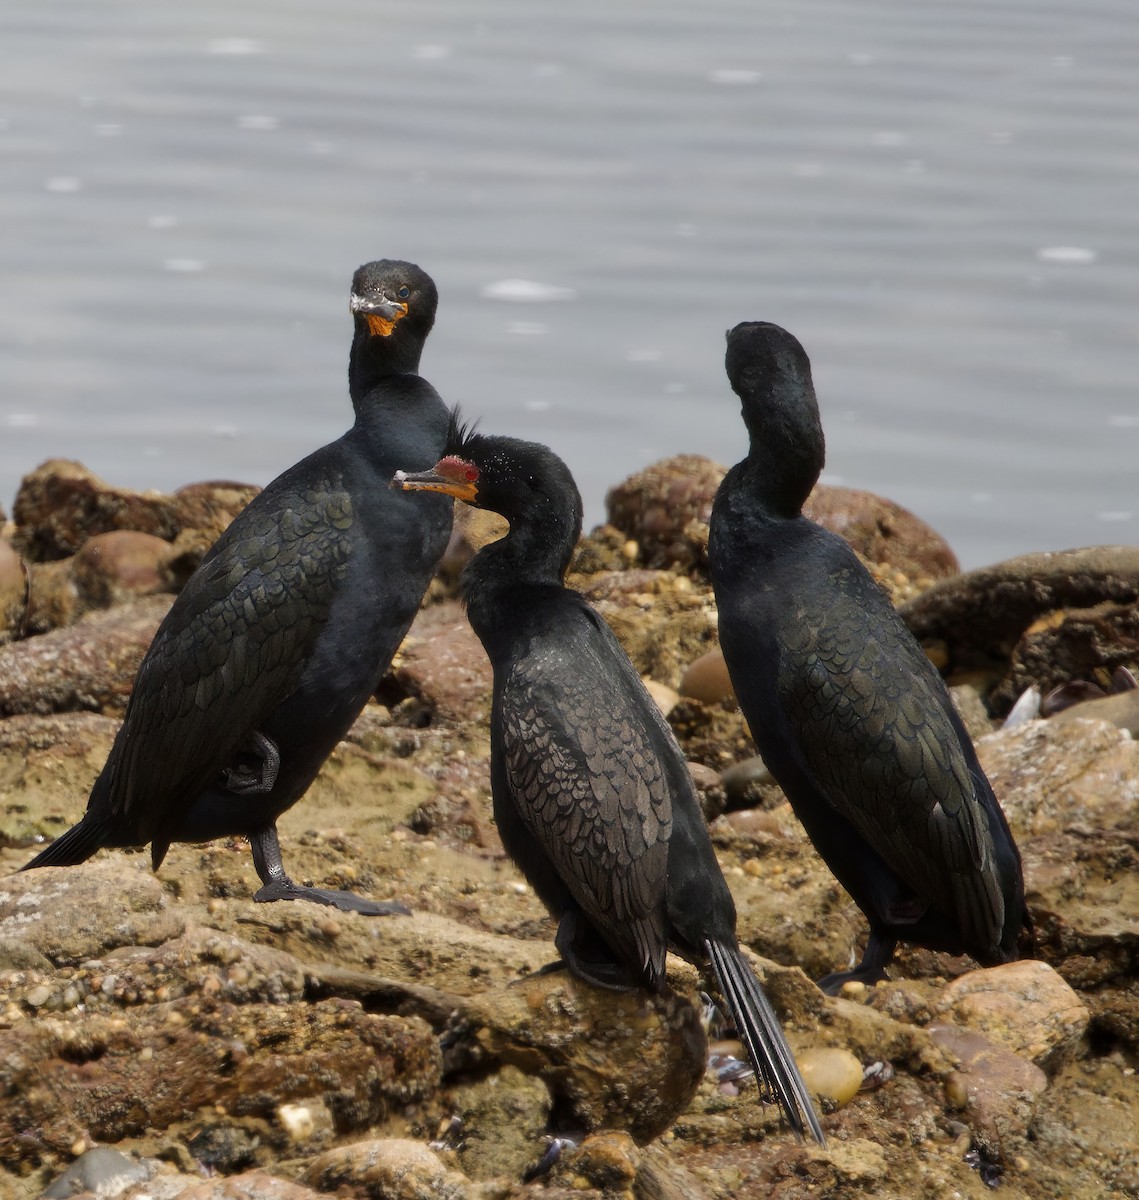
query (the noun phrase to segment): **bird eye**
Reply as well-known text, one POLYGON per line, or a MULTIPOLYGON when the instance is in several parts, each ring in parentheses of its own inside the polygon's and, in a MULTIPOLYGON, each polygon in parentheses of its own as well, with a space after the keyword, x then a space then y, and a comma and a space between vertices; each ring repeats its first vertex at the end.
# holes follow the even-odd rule
POLYGON ((410 292, 409 288, 407 286, 403 286, 398 290, 398 295, 401 299, 405 299, 409 296, 410 292))

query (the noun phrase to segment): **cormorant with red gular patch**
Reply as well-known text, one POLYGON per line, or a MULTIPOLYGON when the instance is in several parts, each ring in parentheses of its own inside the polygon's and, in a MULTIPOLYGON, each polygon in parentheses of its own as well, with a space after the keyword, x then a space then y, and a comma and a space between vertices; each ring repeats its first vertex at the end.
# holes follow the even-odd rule
POLYGON ((464 570, 461 583, 471 623, 489 655, 494 674, 491 728, 491 779, 496 823, 505 847, 559 924, 555 942, 565 964, 579 978, 605 988, 665 988, 665 953, 670 946, 696 961, 710 961, 724 999, 760 1078, 795 1130, 826 1140, 774 1011, 736 941, 734 904, 718 864, 684 756, 629 659, 600 615, 562 581, 580 532, 582 512, 579 493, 567 466, 544 445, 467 433, 456 422, 444 457, 431 472, 397 474, 394 487, 447 494, 503 515, 510 525, 508 535, 482 549, 464 570))

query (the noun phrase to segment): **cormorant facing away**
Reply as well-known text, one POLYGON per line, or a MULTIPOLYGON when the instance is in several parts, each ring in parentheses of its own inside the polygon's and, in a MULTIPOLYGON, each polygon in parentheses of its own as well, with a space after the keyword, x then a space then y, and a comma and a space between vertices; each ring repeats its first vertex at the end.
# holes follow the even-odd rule
POLYGON ((448 494, 508 518, 508 535, 481 550, 464 570, 461 583, 470 621, 492 661, 494 679, 491 725, 491 779, 496 823, 505 847, 559 924, 555 943, 567 968, 593 985, 623 990, 638 986, 663 991, 667 947, 710 964, 758 1074, 798 1134, 807 1127, 821 1144, 825 1138, 774 1012, 737 943, 733 901, 718 865, 683 753, 606 622, 562 580, 580 532, 582 515, 579 492, 566 465, 543 445, 465 432, 456 420, 444 458, 429 472, 396 475, 392 486, 448 494))
POLYGON ((100 848, 150 845, 156 870, 172 842, 199 842, 230 835, 248 835, 262 887, 253 898, 262 901, 302 898, 374 915, 407 910, 343 892, 295 885, 283 870, 275 823, 301 796, 378 685, 415 614, 449 538, 452 504, 445 497, 417 498, 394 493, 387 484, 397 467, 432 465, 443 451, 450 414, 434 388, 418 374, 420 354, 434 321, 438 295, 432 279, 414 264, 385 259, 361 266, 353 278, 350 306, 355 326, 348 373, 356 423, 342 437, 312 454, 275 479, 241 512, 206 555, 160 626, 138 672, 121 729, 92 792, 85 817, 27 864, 27 868, 80 863, 100 848))
POLYGON ((709 558, 718 610, 721 646, 739 702, 764 761, 782 787, 818 852, 870 921, 870 938, 858 968, 827 975, 819 986, 835 994, 846 980, 881 980, 899 939, 950 953, 968 953, 985 966, 1015 959, 1022 930, 1029 929, 1018 848, 940 675, 845 540, 803 517, 801 509, 824 464, 824 439, 807 356, 797 339, 774 324, 740 323, 727 336, 726 370, 750 436, 749 455, 728 472, 716 496, 711 519, 709 558))

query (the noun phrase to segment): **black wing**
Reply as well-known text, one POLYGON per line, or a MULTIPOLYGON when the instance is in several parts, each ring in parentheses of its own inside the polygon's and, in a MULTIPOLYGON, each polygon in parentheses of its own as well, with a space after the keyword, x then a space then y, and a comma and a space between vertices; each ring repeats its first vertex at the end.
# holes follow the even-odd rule
POLYGON ((294 508, 254 501, 237 519, 189 581, 160 628, 140 668, 122 727, 106 768, 111 772, 110 809, 147 841, 220 774, 233 755, 270 712, 294 690, 349 562, 353 514, 348 493, 332 488, 307 490, 294 508))
POLYGON ((582 910, 624 960, 653 984, 663 977, 668 934, 665 902, 669 837, 671 830, 671 797, 653 740, 649 698, 619 648, 608 642, 588 612, 579 609, 558 622, 557 636, 534 636, 525 655, 511 663, 501 688, 500 707, 505 773, 514 802, 527 828, 541 845, 582 910))
POLYGON ((804 769, 830 805, 847 819, 916 894, 933 899, 943 911, 954 913, 967 940, 976 946, 999 944, 1004 920, 1004 906, 985 809, 985 795, 947 708, 952 704, 940 677, 869 578, 856 621, 846 627, 840 620, 783 622, 781 639, 796 663, 808 662, 807 670, 787 673, 795 679, 785 698, 804 769))

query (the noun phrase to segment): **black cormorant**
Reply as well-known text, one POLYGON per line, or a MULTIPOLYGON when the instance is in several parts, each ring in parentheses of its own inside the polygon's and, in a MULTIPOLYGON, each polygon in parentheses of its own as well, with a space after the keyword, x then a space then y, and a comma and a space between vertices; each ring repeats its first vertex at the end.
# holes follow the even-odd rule
POLYGON ((1019 852, 943 680, 882 591, 842 538, 807 519, 800 510, 824 466, 824 439, 807 355, 795 337, 773 323, 742 322, 727 335, 726 370, 750 437, 749 455, 727 473, 714 501, 708 554, 719 615, 720 643, 741 708, 764 761, 784 791, 815 847, 869 920, 870 938, 858 968, 825 976, 819 985, 834 994, 846 980, 881 980, 899 939, 949 953, 968 953, 985 966, 1013 960, 1027 922, 1019 852))
POLYGON ((343 437, 310 455, 274 480, 243 510, 216 542, 176 599, 141 664, 119 733, 80 822, 41 852, 27 868, 81 863, 100 848, 150 845, 156 870, 172 842, 198 842, 230 835, 248 835, 262 885, 255 900, 304 898, 371 915, 407 910, 343 892, 295 885, 283 870, 275 823, 302 796, 379 683, 413 618, 449 538, 452 502, 400 495, 387 485, 399 466, 428 467, 444 451, 449 412, 434 388, 417 373, 421 351, 434 322, 438 295, 432 279, 414 264, 385 259, 360 267, 353 279, 350 305, 355 327, 348 374, 356 423, 343 437))
POLYGON ((716 859, 684 756, 628 657, 600 615, 562 581, 582 526, 580 494, 566 465, 543 445, 466 433, 456 421, 445 456, 431 472, 396 475, 396 487, 442 492, 506 517, 508 535, 481 550, 464 570, 461 583, 470 620, 492 663, 491 778, 496 823, 505 847, 559 924, 555 945, 573 974, 600 987, 664 989, 667 947, 711 964, 727 1006, 763 1082, 798 1134, 807 1127, 821 1144, 824 1135, 777 1019, 736 940, 734 904, 716 859))

